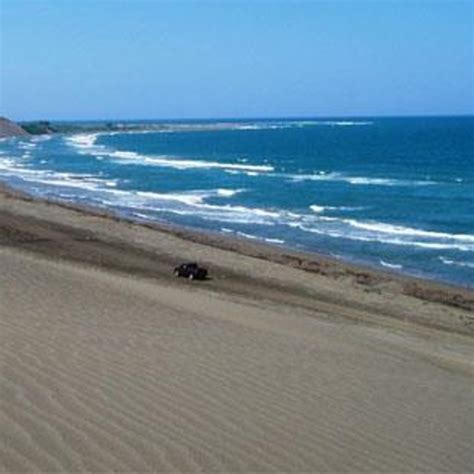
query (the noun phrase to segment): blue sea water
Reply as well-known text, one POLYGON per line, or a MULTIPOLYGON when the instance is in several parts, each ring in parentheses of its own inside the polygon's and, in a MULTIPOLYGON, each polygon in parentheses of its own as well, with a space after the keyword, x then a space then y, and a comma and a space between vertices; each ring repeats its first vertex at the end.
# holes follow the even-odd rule
POLYGON ((155 132, 89 133, 8 139, 0 142, 0 179, 31 194, 59 200, 86 203, 111 209, 123 215, 146 221, 166 221, 297 249, 318 252, 348 260, 474 288, 474 117, 453 118, 401 118, 214 121, 168 122, 167 129, 155 132))

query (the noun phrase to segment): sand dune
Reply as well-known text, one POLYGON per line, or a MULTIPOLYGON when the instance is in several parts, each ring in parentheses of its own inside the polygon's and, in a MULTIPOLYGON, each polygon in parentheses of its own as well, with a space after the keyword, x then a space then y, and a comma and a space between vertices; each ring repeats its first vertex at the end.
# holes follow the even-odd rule
MULTIPOLYGON (((472 293, 461 291, 462 299, 448 298, 444 304, 403 294, 398 281, 340 268, 330 274, 309 272, 275 263, 259 248, 245 249, 245 255, 183 239, 177 235, 44 203, 0 195, 0 472, 469 472, 474 464, 472 445, 474 429, 474 351, 472 341, 472 293), (169 278, 172 265, 184 257, 210 263, 212 280, 199 283, 169 278), (259 259, 249 256, 249 252, 262 252, 259 259)), ((427 285, 427 295, 435 295, 437 286, 427 285)), ((457 298, 456 290, 445 289, 447 295, 457 298)))
POLYGON ((450 350, 435 350, 439 341, 417 338, 410 351, 410 337, 360 325, 317 319, 306 310, 228 297, 204 289, 150 282, 59 262, 53 262, 4 248, 0 251, 1 325, 2 396, 1 413, 2 435, 1 467, 6 472, 123 471, 130 472, 331 471, 428 471, 467 472, 473 465, 472 443, 473 423, 472 374, 466 365, 457 365, 455 355, 468 350, 460 339, 445 340, 450 350), (425 352, 415 353, 419 344, 425 352))

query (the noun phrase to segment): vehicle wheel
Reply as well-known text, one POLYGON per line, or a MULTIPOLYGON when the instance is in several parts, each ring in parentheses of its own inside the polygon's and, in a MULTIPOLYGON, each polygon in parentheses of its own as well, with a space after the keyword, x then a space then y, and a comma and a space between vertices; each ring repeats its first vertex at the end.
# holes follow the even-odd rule
POLYGON ((194 274, 192 273, 190 273, 188 277, 190 281, 191 280, 194 280, 194 274))
POLYGON ((175 277, 179 277, 180 276, 179 271, 175 270, 177 271, 174 271, 174 275, 175 277))

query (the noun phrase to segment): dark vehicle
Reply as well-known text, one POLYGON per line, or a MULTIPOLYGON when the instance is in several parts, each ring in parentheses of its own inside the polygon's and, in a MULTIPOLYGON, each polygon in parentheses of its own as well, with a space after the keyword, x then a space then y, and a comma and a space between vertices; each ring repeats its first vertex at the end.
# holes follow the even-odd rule
POLYGON ((174 275, 177 277, 184 277, 193 280, 193 279, 202 280, 206 278, 208 273, 207 269, 200 267, 195 263, 184 263, 174 269, 174 275))

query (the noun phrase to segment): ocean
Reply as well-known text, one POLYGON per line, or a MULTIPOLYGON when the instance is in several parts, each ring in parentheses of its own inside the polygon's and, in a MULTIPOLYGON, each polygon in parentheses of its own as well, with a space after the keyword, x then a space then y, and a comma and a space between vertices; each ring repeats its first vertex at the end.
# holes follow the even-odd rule
POLYGON ((15 138, 0 140, 0 180, 33 195, 55 200, 94 205, 140 221, 169 222, 294 249, 321 253, 343 260, 474 288, 474 117, 414 118, 220 120, 168 122, 166 129, 154 131, 80 133, 15 138))

